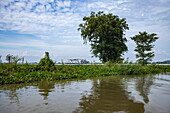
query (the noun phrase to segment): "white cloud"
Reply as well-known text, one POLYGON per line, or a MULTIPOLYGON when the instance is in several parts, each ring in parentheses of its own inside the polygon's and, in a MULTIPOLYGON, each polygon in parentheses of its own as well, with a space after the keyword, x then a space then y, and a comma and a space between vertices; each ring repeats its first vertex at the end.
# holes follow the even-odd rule
POLYGON ((28 51, 22 51, 24 52, 20 55, 24 57, 25 56, 29 56, 28 51))
MULTIPOLYGON (((51 15, 44 13, 46 14, 41 14, 26 12, 11 12, 5 13, 7 12, 1 12, 1 13, 3 16, 0 21, 6 24, 6 26, 1 26, 5 29, 14 30, 20 31, 18 32, 24 33, 37 34, 35 35, 42 34, 47 35, 52 34, 57 35, 57 34, 62 32, 65 28, 67 31, 67 29, 71 30, 74 29, 72 28, 77 29, 78 24, 79 24, 81 19, 80 19, 79 15, 70 15, 69 13, 63 14, 63 13, 56 15, 51 15)), ((76 31, 77 32, 75 29, 74 32, 76 31)), ((67 34, 66 32, 65 34, 67 34)))
POLYGON ((157 15, 161 13, 164 13, 170 11, 170 7, 166 7, 160 6, 162 7, 155 7, 151 8, 151 11, 153 15, 157 15))
POLYGON ((70 7, 71 3, 71 1, 57 1, 58 8, 59 7, 70 7))

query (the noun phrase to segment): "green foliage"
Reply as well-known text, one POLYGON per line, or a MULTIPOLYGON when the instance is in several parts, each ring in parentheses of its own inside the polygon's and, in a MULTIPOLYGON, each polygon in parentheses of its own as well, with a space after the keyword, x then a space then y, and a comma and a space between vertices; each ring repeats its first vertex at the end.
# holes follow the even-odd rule
POLYGON ((22 61, 20 60, 22 59, 17 56, 12 56, 12 63, 15 64, 16 64, 20 61, 22 61))
POLYGON ((91 51, 94 56, 97 57, 103 62, 111 61, 112 62, 118 62, 123 59, 120 57, 122 56, 124 52, 128 50, 127 46, 126 46, 125 42, 127 42, 126 38, 124 36, 124 32, 129 29, 125 19, 126 18, 120 19, 118 16, 110 14, 104 14, 103 12, 99 11, 96 15, 95 12, 91 12, 90 16, 88 17, 84 17, 83 19, 84 23, 79 25, 79 26, 78 30, 81 31, 81 35, 83 39, 85 44, 86 44, 88 40, 91 44, 91 51))
POLYGON ((44 66, 53 67, 54 66, 54 62, 50 59, 44 58, 42 58, 38 64, 38 66, 44 66))
POLYGON ((56 70, 55 69, 55 63, 50 59, 49 54, 48 52, 45 52, 45 58, 42 58, 38 64, 37 66, 37 70, 50 71, 56 70))
POLYGON ((110 61, 108 61, 103 64, 107 67, 111 67, 110 68, 116 65, 116 64, 110 61))
POLYGON ((164 72, 169 72, 170 70, 170 65, 165 66, 159 65, 149 65, 145 66, 139 65, 127 65, 115 64, 111 63, 108 65, 112 65, 110 67, 105 65, 58 65, 56 69, 53 71, 41 70, 37 70, 36 71, 37 67, 36 65, 23 64, 25 65, 17 65, 17 69, 7 75, 6 75, 1 71, 7 68, 8 68, 9 64, 0 65, 0 84, 5 84, 20 83, 24 83, 36 81, 41 81, 45 80, 49 81, 56 80, 65 79, 84 78, 97 77, 102 76, 121 75, 137 75, 150 74, 154 74, 164 72))
POLYGON ((17 64, 22 58, 17 57, 19 56, 14 56, 9 54, 6 56, 6 60, 7 60, 9 64, 17 64))
POLYGON ((6 59, 10 65, 12 59, 12 55, 8 54, 6 57, 6 59))
POLYGON ((9 54, 6 56, 6 60, 8 61, 8 64, 6 64, 0 63, 0 69, 3 69, 1 70, 0 70, 0 74, 3 75, 8 75, 13 72, 16 72, 18 67, 17 68, 17 63, 22 59, 17 56, 14 56, 9 54))
POLYGON ((152 33, 153 34, 149 34, 146 32, 139 32, 139 34, 132 37, 130 38, 133 40, 134 40, 137 46, 135 50, 135 51, 139 53, 137 55, 136 53, 136 58, 138 58, 138 62, 142 64, 143 65, 147 64, 149 60, 150 62, 154 56, 154 51, 153 53, 152 48, 155 46, 151 44, 157 40, 159 38, 155 36, 158 34, 152 33))

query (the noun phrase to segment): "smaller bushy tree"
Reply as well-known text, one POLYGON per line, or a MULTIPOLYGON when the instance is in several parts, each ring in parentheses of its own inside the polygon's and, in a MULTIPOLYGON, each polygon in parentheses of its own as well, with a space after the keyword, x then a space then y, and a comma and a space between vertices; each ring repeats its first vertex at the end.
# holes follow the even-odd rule
POLYGON ((147 61, 151 61, 154 56, 154 51, 153 53, 152 49, 154 46, 152 43, 156 41, 159 37, 156 37, 157 34, 154 33, 150 34, 146 33, 148 32, 139 32, 139 34, 132 37, 129 37, 135 42, 137 46, 135 49, 136 53, 137 51, 136 58, 138 58, 138 60, 137 61, 143 65, 145 65, 149 62, 147 61))
POLYGON ((12 56, 12 63, 15 64, 16 64, 20 61, 22 61, 20 60, 22 59, 17 56, 12 56))

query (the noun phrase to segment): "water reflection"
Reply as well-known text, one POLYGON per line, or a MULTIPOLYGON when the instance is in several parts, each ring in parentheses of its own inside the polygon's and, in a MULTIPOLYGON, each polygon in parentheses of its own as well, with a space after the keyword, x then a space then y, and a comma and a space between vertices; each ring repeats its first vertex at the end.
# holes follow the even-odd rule
POLYGON ((19 104, 20 102, 19 96, 23 94, 20 93, 21 89, 23 92, 24 88, 25 90, 28 89, 28 84, 11 84, 13 85, 9 84, 11 85, 4 85, 0 87, 1 93, 2 94, 3 92, 4 96, 5 94, 7 98, 8 96, 11 101, 10 103, 15 103, 19 104))
POLYGON ((150 94, 150 89, 153 84, 154 84, 154 80, 155 80, 153 76, 146 76, 148 77, 144 76, 142 77, 138 77, 136 80, 136 90, 139 91, 141 96, 142 96, 145 103, 148 103, 149 101, 148 95, 150 94))
POLYGON ((170 112, 169 107, 170 101, 169 103, 170 97, 170 75, 151 75, 149 76, 122 76, 104 77, 85 80, 61 81, 45 81, 37 82, 26 84, 0 85, 0 112, 5 113, 20 113, 24 112, 28 113, 33 112, 48 112, 67 113, 71 112, 76 113, 103 113, 126 112, 132 113, 155 112, 170 112))
POLYGON ((43 98, 44 100, 48 99, 49 93, 54 91, 55 86, 56 87, 61 87, 59 88, 64 89, 65 86, 70 84, 72 82, 70 81, 56 81, 58 82, 54 81, 43 81, 39 82, 30 83, 14 84, 9 84, 0 86, 0 93, 2 93, 6 95, 8 97, 10 97, 8 98, 14 102, 11 103, 19 103, 19 96, 21 96, 23 92, 27 92, 27 90, 32 89, 33 92, 33 89, 39 92, 39 93, 43 98))
POLYGON ((81 112, 86 113, 90 113, 94 112, 98 113, 102 113, 121 112, 126 112, 143 113, 144 111, 144 104, 142 103, 136 103, 132 100, 129 100, 127 96, 127 93, 124 88, 124 84, 122 83, 122 79, 118 78, 110 77, 108 78, 104 78, 96 80, 93 80, 93 85, 92 89, 91 94, 88 95, 84 94, 81 99, 81 102, 79 103, 80 107, 75 110, 74 113, 81 112))
POLYGON ((49 99, 47 97, 49 96, 49 92, 52 92, 55 87, 55 82, 45 81, 47 82, 42 81, 38 83, 37 86, 39 90, 40 93, 39 94, 44 97, 44 100, 49 99))

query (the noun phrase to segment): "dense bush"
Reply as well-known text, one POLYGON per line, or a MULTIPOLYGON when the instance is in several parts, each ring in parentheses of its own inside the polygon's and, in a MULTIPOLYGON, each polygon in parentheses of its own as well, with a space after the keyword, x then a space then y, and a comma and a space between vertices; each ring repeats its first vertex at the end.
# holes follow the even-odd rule
POLYGON ((54 71, 56 69, 55 64, 49 57, 49 53, 47 52, 45 52, 45 58, 42 58, 38 64, 36 68, 36 70, 47 71, 54 71))

